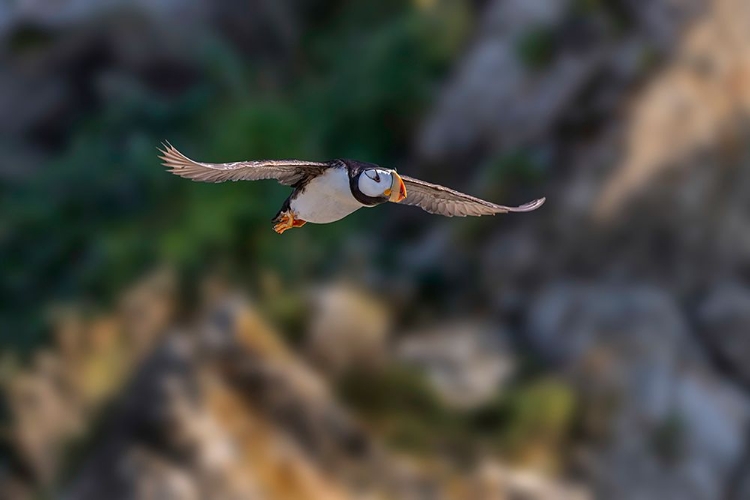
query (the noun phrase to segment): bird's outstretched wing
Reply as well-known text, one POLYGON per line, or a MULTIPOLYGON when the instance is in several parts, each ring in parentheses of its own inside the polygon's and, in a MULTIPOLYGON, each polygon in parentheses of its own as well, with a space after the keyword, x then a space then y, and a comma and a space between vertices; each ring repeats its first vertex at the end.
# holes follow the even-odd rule
POLYGON ((283 185, 293 185, 309 177, 314 177, 330 166, 329 163, 323 163, 294 160, 279 160, 249 161, 229 163, 203 163, 192 160, 181 153, 169 143, 165 143, 159 157, 170 172, 182 177, 201 182, 217 183, 230 181, 275 179, 283 185))
POLYGON ((406 187, 407 197, 399 203, 409 205, 415 205, 430 213, 449 217, 458 216, 458 217, 492 215, 510 212, 528 212, 537 209, 545 202, 545 198, 541 198, 521 206, 515 207, 502 206, 438 185, 405 176, 401 176, 406 187))

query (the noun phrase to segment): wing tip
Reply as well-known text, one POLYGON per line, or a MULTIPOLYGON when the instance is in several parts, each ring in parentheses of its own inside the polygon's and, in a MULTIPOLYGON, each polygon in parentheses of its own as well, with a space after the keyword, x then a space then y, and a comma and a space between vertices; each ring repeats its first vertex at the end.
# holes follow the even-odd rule
POLYGON ((163 156, 169 153, 173 150, 175 149, 171 144, 169 141, 165 140, 163 141, 162 141, 160 145, 156 147, 156 150, 160 152, 163 156))
POLYGON ((511 212, 530 212, 535 210, 541 207, 546 201, 546 197, 542 197, 532 201, 523 205, 516 207, 510 209, 511 212))
POLYGON ((166 140, 161 143, 160 147, 156 148, 159 153, 158 158, 162 161, 162 165, 167 168, 167 171, 181 176, 180 171, 186 169, 189 165, 193 163, 192 161, 176 149, 169 141, 166 140))

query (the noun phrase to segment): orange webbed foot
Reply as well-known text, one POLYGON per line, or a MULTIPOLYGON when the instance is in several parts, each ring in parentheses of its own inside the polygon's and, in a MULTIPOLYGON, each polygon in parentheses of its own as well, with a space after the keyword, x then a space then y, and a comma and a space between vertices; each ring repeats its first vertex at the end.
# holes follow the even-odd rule
POLYGON ((287 230, 297 227, 301 227, 306 224, 306 221, 299 219, 295 219, 294 214, 289 210, 280 214, 274 221, 276 223, 274 226, 274 231, 281 234, 287 230))

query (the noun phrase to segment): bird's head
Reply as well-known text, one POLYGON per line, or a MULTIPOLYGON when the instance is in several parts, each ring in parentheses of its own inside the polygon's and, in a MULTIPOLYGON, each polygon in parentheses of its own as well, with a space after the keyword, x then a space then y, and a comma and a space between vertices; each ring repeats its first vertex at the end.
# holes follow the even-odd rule
POLYGON ((398 203, 406 198, 406 188, 402 179, 395 170, 382 169, 378 168, 372 168, 362 171, 358 183, 359 190, 366 196, 376 198, 387 198, 389 201, 398 203))

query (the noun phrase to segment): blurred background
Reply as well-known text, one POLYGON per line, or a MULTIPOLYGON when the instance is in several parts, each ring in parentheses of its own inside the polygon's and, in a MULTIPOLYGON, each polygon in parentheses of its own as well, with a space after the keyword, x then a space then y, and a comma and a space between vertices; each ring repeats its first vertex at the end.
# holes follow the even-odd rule
POLYGON ((733 0, 0 0, 0 499, 132 499, 747 499, 750 490, 750 2, 733 0), (270 158, 328 159, 346 157, 375 162, 503 204, 520 204, 545 195, 548 203, 535 213, 475 219, 443 219, 412 207, 386 206, 359 212, 338 223, 274 234, 270 222, 289 191, 271 182, 201 185, 170 176, 158 163, 156 147, 166 139, 195 159, 218 162, 270 158))

